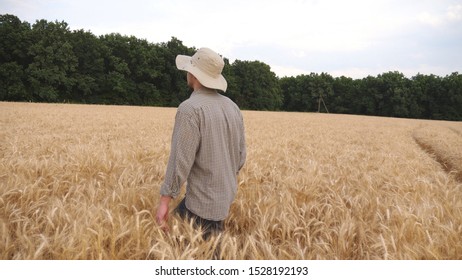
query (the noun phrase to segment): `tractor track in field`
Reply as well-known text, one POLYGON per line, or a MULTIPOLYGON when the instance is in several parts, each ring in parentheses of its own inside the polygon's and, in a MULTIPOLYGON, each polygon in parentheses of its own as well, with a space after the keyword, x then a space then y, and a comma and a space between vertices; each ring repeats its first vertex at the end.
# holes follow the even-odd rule
MULTIPOLYGON (((441 166, 444 171, 450 175, 454 176, 457 181, 462 183, 462 167, 456 166, 449 161, 444 157, 431 145, 427 143, 415 135, 419 128, 413 131, 412 137, 419 147, 435 161, 441 166)), ((460 136, 462 136, 457 130, 451 129, 455 133, 460 136)))

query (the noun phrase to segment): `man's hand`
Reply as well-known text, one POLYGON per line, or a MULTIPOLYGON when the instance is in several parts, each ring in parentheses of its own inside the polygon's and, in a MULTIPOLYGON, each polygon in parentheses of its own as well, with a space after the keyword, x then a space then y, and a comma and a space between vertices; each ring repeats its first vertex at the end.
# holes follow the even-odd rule
POLYGON ((161 228, 164 232, 168 232, 169 228, 168 225, 168 219, 169 205, 171 198, 170 196, 161 196, 159 204, 156 215, 156 221, 161 228))

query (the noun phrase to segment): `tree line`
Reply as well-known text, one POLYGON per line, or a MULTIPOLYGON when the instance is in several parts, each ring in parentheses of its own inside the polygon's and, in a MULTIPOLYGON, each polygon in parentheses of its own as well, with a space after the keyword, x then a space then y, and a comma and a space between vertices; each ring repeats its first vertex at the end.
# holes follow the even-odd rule
MULTIPOLYGON (((140 105, 174 107, 189 97, 190 91, 187 87, 184 73, 177 70, 174 62, 177 54, 193 55, 197 49, 185 45, 173 36, 169 42, 151 43, 146 40, 114 33, 95 37, 90 31, 71 30, 66 22, 39 20, 32 25, 13 15, 0 15, 0 101, 61 102, 96 104, 140 105)), ((258 61, 248 61, 236 60, 232 63, 226 57, 223 73, 228 82, 227 95, 239 105, 241 109, 260 110, 314 112, 318 111, 336 113, 431 119, 462 120, 462 75, 456 72, 444 77, 419 74, 409 79, 399 72, 389 72, 360 79, 344 77, 333 77, 327 73, 314 73, 292 77, 278 78, 265 63, 258 61)))

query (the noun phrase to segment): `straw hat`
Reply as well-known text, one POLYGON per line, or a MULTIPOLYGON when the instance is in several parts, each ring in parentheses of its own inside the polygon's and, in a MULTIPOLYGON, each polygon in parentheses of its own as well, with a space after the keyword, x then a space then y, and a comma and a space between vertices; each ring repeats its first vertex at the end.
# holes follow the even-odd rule
POLYGON ((202 85, 209 88, 223 90, 221 91, 225 92, 227 88, 227 83, 225 79, 221 73, 224 66, 224 62, 221 56, 212 50, 208 48, 201 48, 193 56, 179 55, 176 58, 176 65, 179 70, 187 71, 196 77, 202 85))

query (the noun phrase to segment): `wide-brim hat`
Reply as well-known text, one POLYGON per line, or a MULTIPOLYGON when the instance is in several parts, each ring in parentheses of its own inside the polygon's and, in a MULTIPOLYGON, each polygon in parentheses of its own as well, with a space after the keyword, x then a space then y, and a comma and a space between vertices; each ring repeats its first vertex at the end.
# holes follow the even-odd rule
POLYGON ((224 62, 222 57, 212 50, 208 48, 201 48, 192 56, 181 55, 177 55, 176 60, 176 65, 179 70, 187 71, 188 72, 195 76, 202 85, 208 88, 216 89, 221 90, 225 92, 227 88, 227 82, 223 75, 221 74, 224 66, 224 62))

